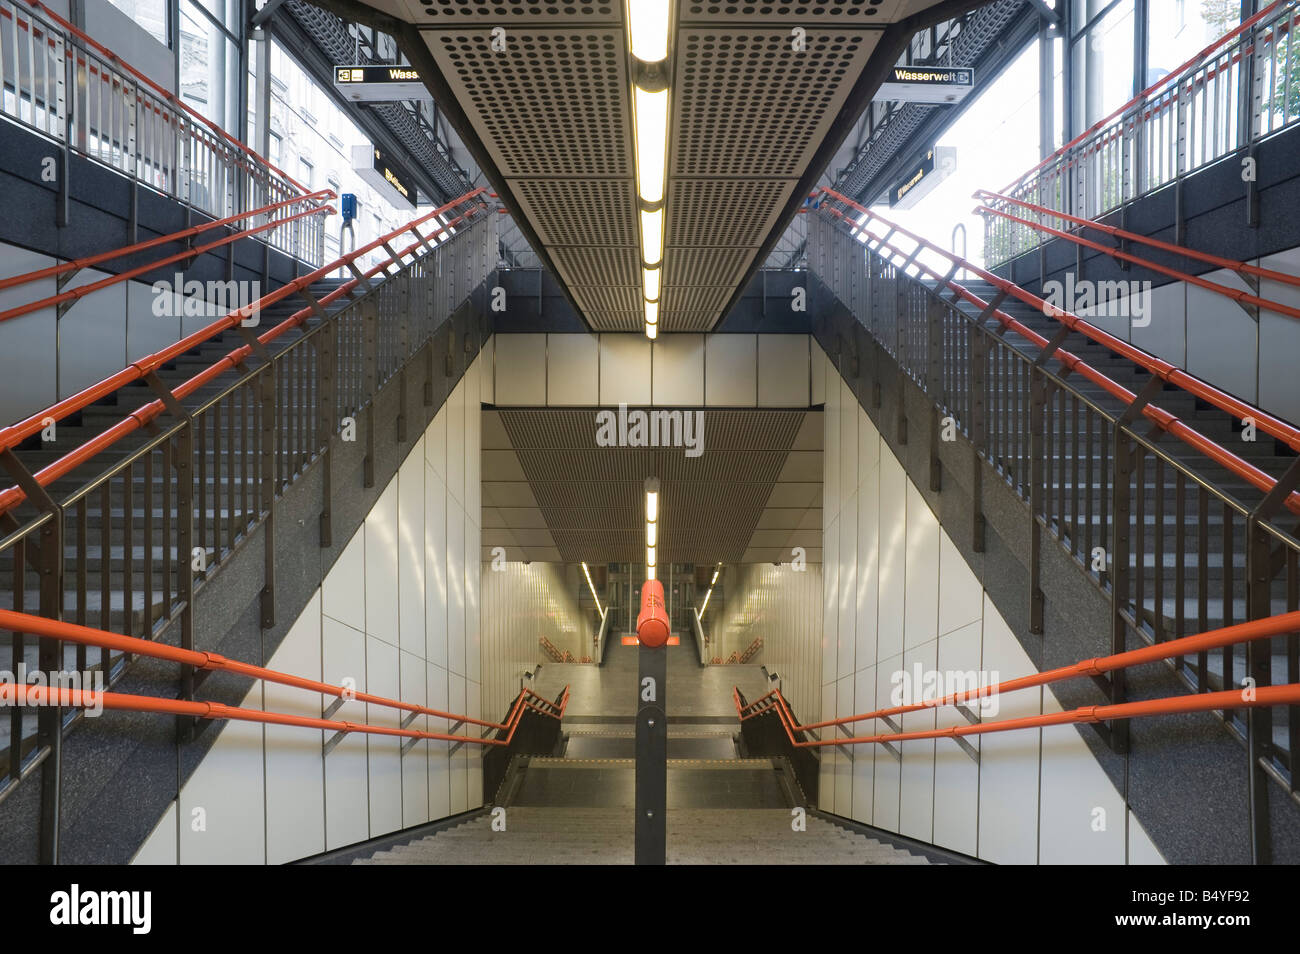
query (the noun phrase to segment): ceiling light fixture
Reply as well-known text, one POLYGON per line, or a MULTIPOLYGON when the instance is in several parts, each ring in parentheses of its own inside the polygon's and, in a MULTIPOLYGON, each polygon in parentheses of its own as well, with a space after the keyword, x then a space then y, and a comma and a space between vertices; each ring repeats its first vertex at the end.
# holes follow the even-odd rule
POLYGON ((661 268, 645 268, 643 271, 643 278, 644 296, 647 301, 658 301, 660 294, 660 286, 661 268))
POLYGON ((638 194, 645 204, 658 204, 663 200, 668 124, 668 89, 651 91, 634 86, 635 139, 638 194))
POLYGON ((642 238, 642 254, 644 265, 648 267, 654 267, 659 265, 662 259, 663 237, 663 208, 650 211, 642 209, 640 214, 642 238))
POLYGON ((651 477, 646 479, 644 486, 645 492, 646 540, 646 579, 651 580, 656 579, 657 559, 657 527, 659 512, 659 482, 657 478, 651 477))
POLYGON ((673 27, 673 0, 626 0, 625 16, 632 59, 629 65, 632 83, 632 125, 643 273, 643 298, 646 303, 645 335, 652 340, 657 339, 658 302, 662 286, 660 271, 664 245, 664 210, 669 129, 670 77, 669 50, 673 27))
POLYGON ((594 587, 587 563, 582 561, 581 566, 597 609, 599 614, 603 618, 605 614, 605 610, 601 606, 599 598, 594 587))
POLYGON ((631 54, 645 63, 656 63, 666 59, 668 52, 668 42, 671 19, 671 0, 627 0, 626 8, 631 54))

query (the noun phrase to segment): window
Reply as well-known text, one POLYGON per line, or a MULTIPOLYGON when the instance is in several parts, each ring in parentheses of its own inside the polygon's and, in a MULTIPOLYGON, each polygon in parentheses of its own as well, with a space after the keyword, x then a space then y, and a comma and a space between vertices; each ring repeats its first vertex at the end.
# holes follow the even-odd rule
MULTIPOLYGON (((1072 109, 1075 133, 1082 132, 1131 100, 1137 91, 1134 87, 1134 59, 1135 27, 1133 0, 1123 0, 1102 17, 1091 24, 1085 33, 1073 42, 1073 100, 1072 109)), ((1089 13, 1103 4, 1088 0, 1089 13)))
POLYGON ((207 118, 228 130, 236 129, 239 115, 239 92, 240 64, 238 46, 190 0, 182 0, 180 8, 180 92, 182 100, 207 118))
POLYGON ((1143 88, 1151 85, 1175 70, 1216 40, 1230 32, 1240 23, 1241 0, 1149 0, 1148 69, 1143 88))
POLYGON ((167 9, 168 5, 167 0, 109 0, 110 3, 144 29, 159 42, 166 46, 170 46, 167 9))

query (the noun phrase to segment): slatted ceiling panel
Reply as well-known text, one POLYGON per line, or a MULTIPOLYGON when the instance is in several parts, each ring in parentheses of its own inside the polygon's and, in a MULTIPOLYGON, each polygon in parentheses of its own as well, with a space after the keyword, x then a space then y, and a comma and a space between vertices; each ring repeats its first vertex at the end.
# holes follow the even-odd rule
POLYGON ((767 179, 763 180, 675 179, 670 180, 667 223, 667 245, 674 248, 703 247, 757 248, 777 221, 781 206, 792 192, 794 180, 767 179))
POLYGON ((859 27, 871 27, 889 22, 902 4, 900 0, 829 0, 825 2, 725 2, 699 2, 695 0, 679 0, 678 17, 682 23, 705 22, 734 22, 742 17, 745 22, 758 24, 779 23, 795 25, 832 24, 859 27))
POLYGON ((549 250, 552 259, 568 285, 592 285, 607 284, 619 286, 636 286, 640 279, 639 251, 635 248, 576 248, 554 247, 549 250))
POLYGON ((599 251, 591 245, 593 237, 599 237, 606 245, 626 247, 635 251, 639 241, 636 217, 636 195, 633 181, 628 179, 591 179, 578 181, 553 179, 516 179, 511 183, 524 213, 533 225, 540 239, 549 246, 577 246, 599 251))
POLYGON ((717 318, 718 314, 717 309, 707 311, 662 311, 660 319, 661 331, 666 333, 671 332, 698 333, 706 332, 710 329, 717 318))
POLYGON ((411 21, 425 25, 446 25, 476 24, 509 26, 516 23, 531 24, 571 22, 620 22, 623 3, 619 0, 604 0, 576 3, 571 0, 472 0, 401 0, 402 5, 408 12, 411 21))
POLYGON ((597 329, 603 332, 629 332, 638 333, 642 332, 644 325, 644 314, 642 309, 635 312, 608 312, 600 311, 584 313, 593 323, 597 329))
POLYGON ((678 30, 672 118, 671 176, 756 176, 797 178, 808 164, 857 79, 879 36, 876 30, 806 30, 807 49, 797 50, 789 29, 727 29, 694 28, 678 30))
POLYGON ((553 534, 574 530, 594 530, 611 529, 635 530, 640 533, 644 525, 644 513, 642 507, 630 506, 612 506, 599 510, 589 507, 570 508, 558 507, 549 509, 548 516, 553 522, 551 528, 553 534))
POLYGON ((743 248, 668 248, 664 251, 664 272, 665 286, 718 285, 729 285, 734 287, 741 279, 754 254, 752 250, 743 248))
POLYGON ((518 454, 521 466, 530 482, 537 483, 570 481, 575 483, 592 482, 608 483, 622 481, 644 481, 656 464, 654 451, 629 448, 599 448, 591 450, 570 450, 559 453, 553 450, 518 450, 518 454))
POLYGON ((584 312, 621 313, 642 317, 642 293, 639 285, 621 287, 613 286, 590 286, 572 285, 570 290, 576 303, 584 312))
POLYGON ((734 286, 729 285, 715 286, 674 286, 670 285, 664 288, 661 300, 665 313, 670 315, 680 312, 700 312, 711 313, 720 310, 733 292, 734 286))
POLYGON ((595 26, 585 29, 512 29, 506 34, 506 51, 492 51, 490 30, 430 30, 422 33, 443 74, 504 176, 632 177, 630 91, 623 29, 595 26))
POLYGON ((596 408, 566 409, 501 410, 496 413, 517 454, 521 468, 562 559, 568 561, 639 560, 644 544, 644 477, 654 474, 660 478, 664 512, 660 553, 663 561, 700 562, 740 559, 767 505, 792 445, 805 428, 806 411, 704 410, 704 454, 687 459, 682 448, 608 448, 595 445, 596 408))

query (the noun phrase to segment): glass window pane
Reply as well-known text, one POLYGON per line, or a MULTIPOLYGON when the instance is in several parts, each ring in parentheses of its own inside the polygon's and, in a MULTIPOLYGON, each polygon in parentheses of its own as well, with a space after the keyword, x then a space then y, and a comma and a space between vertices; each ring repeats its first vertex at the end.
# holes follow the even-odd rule
POLYGON ((1111 11, 1076 42, 1073 51, 1073 110, 1076 134, 1085 130, 1129 101, 1134 96, 1134 16, 1132 0, 1126 0, 1111 11))
POLYGON ((169 45, 167 17, 167 0, 108 0, 111 4, 129 17, 162 44, 169 45))
POLYGON ((1148 70, 1143 88, 1151 85, 1189 60, 1215 41, 1235 28, 1240 22, 1241 0, 1149 0, 1149 17, 1148 70))

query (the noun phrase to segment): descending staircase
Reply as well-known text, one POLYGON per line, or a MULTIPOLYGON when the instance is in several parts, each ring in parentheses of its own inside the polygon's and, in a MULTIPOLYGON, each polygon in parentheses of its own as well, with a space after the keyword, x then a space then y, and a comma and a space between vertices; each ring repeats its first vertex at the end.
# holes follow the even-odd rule
MULTIPOLYGON (((493 815, 486 814, 408 844, 387 849, 352 863, 363 865, 522 864, 632 864, 634 853, 632 809, 600 807, 570 808, 514 807, 505 809, 505 831, 493 830, 493 815)), ((719 864, 924 865, 933 863, 926 857, 844 829, 820 818, 808 817, 805 831, 794 831, 789 809, 696 809, 670 810, 667 817, 667 860, 669 864, 719 864)))

